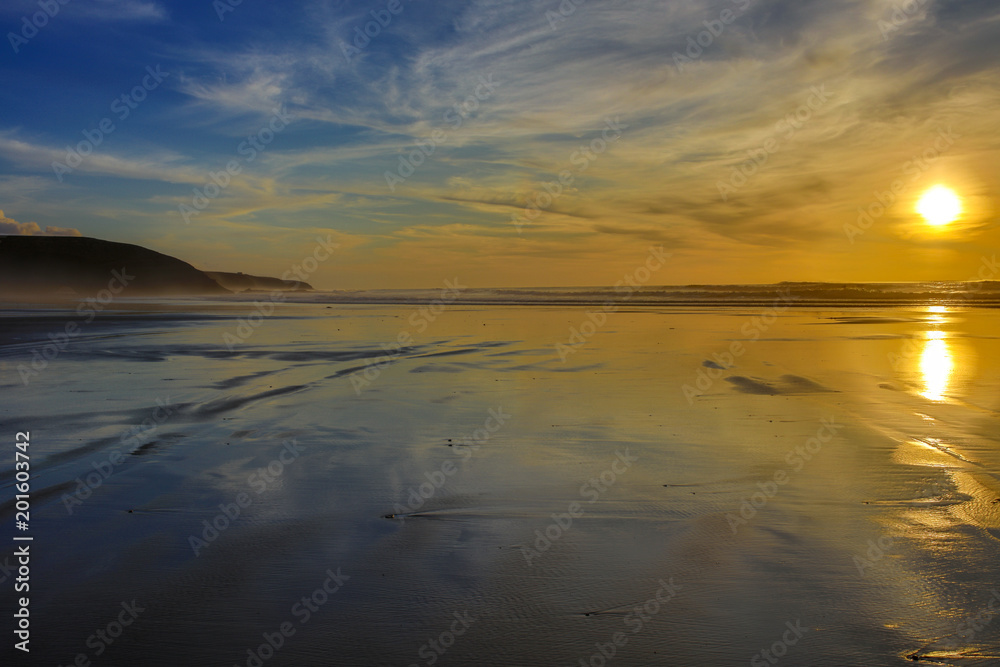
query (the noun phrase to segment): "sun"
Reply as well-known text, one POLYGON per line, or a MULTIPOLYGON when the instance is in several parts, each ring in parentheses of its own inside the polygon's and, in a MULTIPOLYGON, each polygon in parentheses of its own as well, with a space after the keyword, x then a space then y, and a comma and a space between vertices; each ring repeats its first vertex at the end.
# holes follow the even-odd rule
POLYGON ((934 226, 945 226, 958 218, 962 211, 961 199, 950 189, 941 185, 936 185, 923 194, 918 202, 916 210, 923 216, 928 224, 934 226))

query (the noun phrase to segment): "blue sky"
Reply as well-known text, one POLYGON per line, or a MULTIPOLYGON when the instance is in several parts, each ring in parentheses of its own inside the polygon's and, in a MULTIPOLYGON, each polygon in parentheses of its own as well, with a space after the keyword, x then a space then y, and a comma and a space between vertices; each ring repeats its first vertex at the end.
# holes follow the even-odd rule
POLYGON ((332 236, 341 246, 311 280, 323 288, 433 287, 452 277, 474 286, 611 285, 643 262, 652 244, 672 253, 671 263, 650 281, 665 284, 834 280, 968 279, 996 248, 1000 127, 1000 5, 984 0, 842 0, 537 1, 399 2, 160 2, 152 0, 5 1, 0 123, 0 233, 70 233, 136 243, 185 259, 202 269, 280 274, 311 253, 318 236, 332 236), (913 211, 919 195, 937 183, 950 188, 963 200, 962 218, 942 228, 931 228, 913 211), (88 152, 75 167, 73 161, 66 147, 88 152))

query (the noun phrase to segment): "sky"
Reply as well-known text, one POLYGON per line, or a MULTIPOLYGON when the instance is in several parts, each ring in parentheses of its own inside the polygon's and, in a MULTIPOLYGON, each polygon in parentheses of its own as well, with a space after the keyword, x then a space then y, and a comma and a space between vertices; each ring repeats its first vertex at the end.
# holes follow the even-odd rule
POLYGON ((337 248, 308 275, 318 289, 432 288, 452 279, 473 287, 610 286, 644 265, 653 246, 670 256, 647 284, 958 280, 982 278, 1000 240, 1000 5, 994 0, 466 0, 286 1, 244 0, 6 0, 0 9, 5 38, 0 48, 0 233, 75 234, 137 244, 184 259, 201 269, 279 275, 314 255, 320 240, 337 248), (938 184, 959 196, 963 212, 952 224, 932 227, 914 210, 921 195, 938 184))

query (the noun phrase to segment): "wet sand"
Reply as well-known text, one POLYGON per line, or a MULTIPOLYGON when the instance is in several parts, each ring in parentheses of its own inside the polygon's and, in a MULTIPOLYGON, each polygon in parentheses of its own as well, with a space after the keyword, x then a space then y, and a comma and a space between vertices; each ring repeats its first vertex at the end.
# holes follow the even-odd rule
MULTIPOLYGON (((18 370, 76 315, 53 309, 0 317, 0 400, 4 439, 30 429, 35 476, 32 481, 32 661, 68 666, 82 653, 96 665, 737 665, 805 665, 1000 664, 1000 552, 1000 310, 933 307, 790 309, 772 320, 758 306, 636 307, 590 319, 582 306, 452 305, 431 320, 414 305, 280 304, 273 315, 238 329, 251 304, 191 301, 110 311, 83 327, 24 387, 18 370), (121 613, 129 624, 107 642, 121 613)), ((5 455, 0 475, 5 500, 13 495, 13 465, 5 455)), ((12 531, 13 505, 1 506, 5 535, 12 531)), ((4 609, 13 606, 11 589, 3 585, 4 609)), ((14 555, 4 538, 0 564, 14 555)))

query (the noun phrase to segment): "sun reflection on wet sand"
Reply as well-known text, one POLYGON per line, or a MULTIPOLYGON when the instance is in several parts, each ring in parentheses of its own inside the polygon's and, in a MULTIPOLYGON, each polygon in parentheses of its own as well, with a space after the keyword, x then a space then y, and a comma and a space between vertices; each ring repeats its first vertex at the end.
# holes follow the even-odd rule
POLYGON ((928 306, 927 311, 929 314, 928 321, 934 324, 939 325, 945 323, 948 319, 944 316, 948 314, 948 310, 947 306, 935 305, 933 306, 928 306))
POLYGON ((945 400, 954 368, 954 363, 952 353, 949 347, 945 333, 940 331, 929 331, 921 354, 920 367, 924 388, 921 395, 930 400, 939 402, 945 400))

